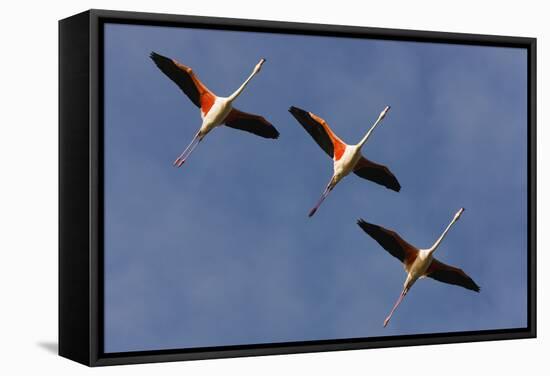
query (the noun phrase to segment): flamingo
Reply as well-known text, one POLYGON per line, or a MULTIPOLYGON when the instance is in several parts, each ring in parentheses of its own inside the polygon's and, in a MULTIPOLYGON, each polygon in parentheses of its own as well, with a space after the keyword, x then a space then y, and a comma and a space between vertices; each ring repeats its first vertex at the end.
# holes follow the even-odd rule
POLYGON ((458 220, 464 211, 464 207, 457 211, 450 223, 441 235, 429 249, 420 249, 413 246, 404 240, 395 232, 377 225, 367 223, 363 219, 359 219, 357 223, 363 230, 373 238, 387 251, 403 263, 407 276, 401 294, 384 322, 384 327, 386 327, 396 309, 415 282, 420 278, 429 277, 438 281, 445 283, 461 286, 472 291, 479 292, 480 288, 463 270, 453 266, 448 265, 434 258, 433 255, 450 229, 458 220))
POLYGON ((224 124, 229 127, 249 132, 265 138, 275 139, 279 137, 279 133, 276 128, 263 117, 255 114, 243 112, 233 107, 233 103, 242 92, 250 81, 261 69, 266 60, 262 58, 254 68, 250 75, 234 93, 227 97, 221 97, 216 95, 203 84, 191 68, 165 56, 152 52, 150 56, 159 69, 175 83, 201 111, 202 124, 190 143, 174 162, 174 166, 181 167, 196 147, 210 131, 219 126, 224 124))
POLYGON ((361 153, 361 149, 376 127, 385 117, 390 108, 386 106, 377 119, 362 139, 355 145, 350 145, 343 142, 331 129, 325 120, 314 114, 293 106, 289 110, 289 111, 318 144, 333 160, 333 164, 334 170, 333 175, 317 203, 310 211, 308 215, 311 218, 328 195, 340 181, 352 171, 358 176, 382 185, 389 189, 399 192, 401 187, 397 179, 387 167, 373 162, 365 158, 361 153))

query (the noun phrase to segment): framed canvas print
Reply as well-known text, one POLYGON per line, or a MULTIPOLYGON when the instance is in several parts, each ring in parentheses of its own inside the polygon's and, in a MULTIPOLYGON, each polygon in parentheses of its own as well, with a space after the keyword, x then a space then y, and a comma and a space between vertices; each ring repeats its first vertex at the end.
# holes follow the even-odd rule
POLYGON ((535 273, 535 208, 536 40, 531 38, 462 34, 92 10, 62 20, 59 24, 60 143, 59 354, 89 366, 523 338, 536 336, 535 273))

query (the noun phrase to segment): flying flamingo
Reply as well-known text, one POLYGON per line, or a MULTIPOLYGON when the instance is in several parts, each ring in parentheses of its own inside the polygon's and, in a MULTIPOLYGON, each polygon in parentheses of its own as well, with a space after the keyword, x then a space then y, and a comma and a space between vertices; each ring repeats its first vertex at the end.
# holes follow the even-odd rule
POLYGON ((415 282, 420 278, 429 277, 444 283, 457 285, 476 292, 480 292, 480 288, 463 270, 443 263, 433 257, 434 253, 452 226, 460 217, 465 209, 461 208, 455 215, 450 223, 441 235, 429 249, 420 249, 413 246, 404 240, 395 232, 377 225, 371 224, 359 219, 357 223, 363 230, 373 238, 387 251, 402 262, 407 273, 407 277, 404 283, 403 289, 397 301, 384 322, 384 327, 386 327, 397 307, 415 282))
POLYGON ((251 74, 235 92, 227 97, 217 96, 202 83, 192 69, 174 60, 152 52, 150 56, 159 69, 175 83, 201 111, 202 125, 193 138, 191 142, 174 162, 174 166, 181 167, 195 148, 212 129, 224 124, 229 127, 249 132, 265 138, 275 139, 279 137, 279 133, 274 126, 261 116, 240 111, 233 107, 233 102, 243 91, 252 78, 260 71, 266 59, 262 58, 254 68, 251 74))
POLYGON ((386 106, 376 121, 362 139, 355 145, 348 145, 336 136, 327 123, 321 118, 311 112, 307 112, 299 108, 292 106, 289 111, 327 154, 333 158, 334 167, 334 171, 333 175, 316 205, 311 210, 308 215, 309 217, 313 216, 323 201, 339 182, 352 171, 358 176, 372 181, 382 185, 392 190, 399 192, 401 187, 397 179, 386 166, 375 163, 365 158, 361 153, 361 149, 377 125, 383 120, 390 108, 386 106))

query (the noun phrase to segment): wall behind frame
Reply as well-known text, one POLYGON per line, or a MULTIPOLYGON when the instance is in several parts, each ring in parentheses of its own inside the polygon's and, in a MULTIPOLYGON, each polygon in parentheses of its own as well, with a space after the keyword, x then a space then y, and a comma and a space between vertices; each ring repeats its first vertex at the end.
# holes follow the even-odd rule
MULTIPOLYGON (((45 371, 63 375, 81 375, 92 371, 55 355, 57 336, 57 76, 57 20, 91 7, 112 9, 264 19, 445 31, 538 37, 538 124, 545 124, 547 111, 542 104, 548 102, 548 74, 543 70, 548 64, 550 30, 545 26, 544 7, 535 1, 525 1, 508 5, 497 2, 480 3, 468 0, 453 4, 444 4, 434 1, 362 3, 342 0, 327 5, 290 1, 264 2, 230 1, 192 2, 103 1, 29 5, 24 3, 12 3, 4 9, 5 18, 0 26, 3 37, 1 81, 4 97, 0 159, 3 177, 0 189, 2 269, 0 275, 3 297, 0 350, 4 356, 0 369, 7 374, 45 371)), ((547 368, 543 350, 548 344, 549 329, 544 320, 538 320, 539 339, 511 341, 298 355, 117 367, 100 370, 108 374, 149 374, 156 371, 171 374, 213 375, 222 372, 226 374, 280 374, 301 371, 319 374, 380 372, 405 373, 420 358, 429 356, 430 368, 444 368, 447 375, 475 374, 496 371, 504 375, 522 373, 547 368)), ((539 229, 549 227, 550 200, 544 193, 549 187, 550 152, 546 146, 550 141, 550 131, 539 125, 538 179, 539 229)), ((538 283, 539 318, 548 315, 548 294, 542 294, 550 284, 548 273, 540 272, 538 283)), ((537 246, 541 251, 550 247, 550 237, 541 229, 537 246)), ((549 257, 539 250, 538 259, 539 270, 544 271, 549 262, 549 257)), ((425 369, 413 368, 411 374, 423 374, 425 369)))

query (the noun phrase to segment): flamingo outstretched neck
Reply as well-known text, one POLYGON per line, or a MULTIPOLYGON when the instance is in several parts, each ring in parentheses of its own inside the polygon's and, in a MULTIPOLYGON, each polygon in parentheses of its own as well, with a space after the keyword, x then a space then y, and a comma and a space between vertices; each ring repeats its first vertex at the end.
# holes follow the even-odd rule
POLYGON ((362 147, 371 135, 374 130, 380 123, 385 117, 387 113, 390 109, 391 108, 390 106, 386 106, 380 114, 378 118, 365 135, 357 145, 360 149, 362 147))
POLYGON ((464 211, 465 210, 464 208, 460 208, 455 215, 452 220, 448 225, 441 235, 430 248, 429 251, 431 254, 434 253, 448 233, 451 228, 458 220, 464 211))
POLYGON ((241 85, 236 91, 227 98, 229 102, 233 102, 244 90, 245 88, 255 75, 260 72, 262 66, 265 62, 266 60, 265 58, 261 58, 257 65, 255 67, 250 75, 241 85))

